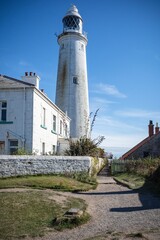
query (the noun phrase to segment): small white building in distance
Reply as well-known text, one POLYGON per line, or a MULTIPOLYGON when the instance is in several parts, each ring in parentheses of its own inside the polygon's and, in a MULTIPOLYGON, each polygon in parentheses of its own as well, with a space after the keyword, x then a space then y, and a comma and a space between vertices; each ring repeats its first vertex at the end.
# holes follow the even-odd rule
POLYGON ((40 155, 47 154, 63 153, 64 148, 65 148, 66 141, 64 140, 69 138, 70 120, 63 111, 59 109, 46 95, 43 91, 39 89, 39 83, 40 79, 35 73, 29 72, 31 73, 26 72, 21 81, 4 75, 0 75, 0 154, 12 154, 18 150, 24 149, 27 153, 31 153, 40 155))

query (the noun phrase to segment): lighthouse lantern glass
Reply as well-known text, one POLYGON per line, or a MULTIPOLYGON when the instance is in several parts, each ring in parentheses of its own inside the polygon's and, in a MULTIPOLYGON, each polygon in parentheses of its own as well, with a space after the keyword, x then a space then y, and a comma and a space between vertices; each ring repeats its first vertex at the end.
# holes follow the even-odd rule
POLYGON ((67 29, 75 30, 79 30, 80 26, 79 27, 80 21, 80 19, 78 17, 74 16, 68 16, 64 18, 63 21, 65 31, 67 29))

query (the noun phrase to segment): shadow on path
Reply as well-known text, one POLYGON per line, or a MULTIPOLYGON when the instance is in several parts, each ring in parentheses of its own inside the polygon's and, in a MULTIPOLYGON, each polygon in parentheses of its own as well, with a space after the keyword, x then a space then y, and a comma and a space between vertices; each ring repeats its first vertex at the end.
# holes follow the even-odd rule
MULTIPOLYGON (((105 195, 106 197, 106 204, 107 202, 107 196, 115 195, 119 195, 119 196, 123 195, 127 195, 138 194, 139 199, 142 205, 143 206, 139 206, 135 207, 136 206, 130 207, 125 207, 111 208, 110 211, 113 212, 129 212, 153 209, 160 209, 160 198, 153 195, 152 194, 145 191, 144 192, 143 186, 142 188, 135 190, 130 190, 130 189, 125 191, 121 191, 105 192, 92 192, 80 193, 76 193, 79 195, 83 195, 100 196, 105 195)), ((132 196, 131 197, 132 199, 132 196)))
MULTIPOLYGON (((141 206, 125 207, 111 208, 110 211, 113 212, 130 212, 146 210, 159 209, 160 209, 160 196, 156 196, 152 194, 152 193, 148 191, 150 183, 147 180, 141 188, 134 190, 129 190, 131 189, 125 190, 123 190, 118 188, 118 184, 113 183, 106 180, 107 181, 99 184, 113 184, 113 191, 102 191, 82 192, 76 193, 79 195, 101 196, 105 197, 106 195, 106 205, 107 203, 107 196, 112 196, 112 194, 114 199, 114 195, 119 195, 120 199, 119 198, 119 202, 122 202, 121 197, 123 195, 130 195, 131 199, 130 204, 132 204, 132 194, 134 194, 138 195, 139 200, 141 204, 141 206), (115 192, 114 190, 115 188, 115 192)), ((105 177, 107 180, 108 177, 103 174, 103 178, 105 177)), ((155 171, 156 176, 157 176, 157 172, 155 171)))

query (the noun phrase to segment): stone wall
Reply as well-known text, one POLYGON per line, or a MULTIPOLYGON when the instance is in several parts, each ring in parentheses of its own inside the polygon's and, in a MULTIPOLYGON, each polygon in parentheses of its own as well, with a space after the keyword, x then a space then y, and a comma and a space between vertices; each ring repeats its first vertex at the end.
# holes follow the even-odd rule
MULTIPOLYGON (((47 174, 59 174, 68 173, 83 172, 85 171, 90 173, 90 175, 93 168, 93 166, 94 162, 91 157, 81 157, 59 156, 22 156, 4 155, 0 155, 0 178, 6 177, 19 176, 26 175, 47 174)), ((99 163, 99 169, 97 169, 97 173, 102 167, 104 163, 102 159, 100 159, 96 161, 100 162, 99 163)))

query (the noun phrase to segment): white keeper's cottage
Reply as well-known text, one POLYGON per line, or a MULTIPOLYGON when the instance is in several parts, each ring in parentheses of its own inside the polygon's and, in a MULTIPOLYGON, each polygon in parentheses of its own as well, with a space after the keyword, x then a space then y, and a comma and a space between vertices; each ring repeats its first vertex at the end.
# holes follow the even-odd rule
POLYGON ((31 73, 26 72, 21 81, 4 75, 0 75, 0 154, 12 154, 18 149, 24 149, 28 152, 38 154, 49 154, 62 153, 66 145, 66 139, 69 139, 70 120, 62 110, 61 110, 48 98, 44 92, 39 89, 39 83, 40 79, 35 73, 29 72, 31 73))

